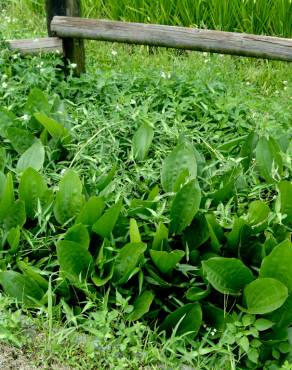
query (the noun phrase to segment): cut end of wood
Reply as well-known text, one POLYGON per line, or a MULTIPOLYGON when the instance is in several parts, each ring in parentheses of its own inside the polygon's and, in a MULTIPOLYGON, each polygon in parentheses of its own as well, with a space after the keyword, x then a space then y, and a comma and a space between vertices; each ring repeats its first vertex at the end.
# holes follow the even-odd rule
POLYGON ((42 52, 45 53, 52 53, 63 54, 63 46, 62 39, 55 37, 48 37, 44 38, 27 39, 17 40, 7 40, 10 49, 18 52, 21 54, 37 54, 42 52))

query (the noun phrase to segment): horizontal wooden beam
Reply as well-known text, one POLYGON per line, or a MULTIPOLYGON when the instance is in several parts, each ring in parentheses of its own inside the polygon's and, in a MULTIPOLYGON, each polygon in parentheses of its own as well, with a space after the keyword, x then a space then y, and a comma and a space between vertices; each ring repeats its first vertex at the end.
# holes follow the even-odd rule
POLYGON ((191 50, 195 50, 252 57, 292 61, 292 39, 274 37, 230 32, 214 31, 210 30, 170 26, 136 23, 87 19, 74 17, 63 17, 57 16, 52 19, 51 29, 58 37, 67 38, 78 38, 99 40, 135 44, 141 44, 191 50))
POLYGON ((8 41, 9 49, 17 51, 23 54, 36 54, 42 52, 56 52, 62 54, 63 52, 62 39, 55 37, 48 37, 44 38, 30 39, 10 40, 8 41))

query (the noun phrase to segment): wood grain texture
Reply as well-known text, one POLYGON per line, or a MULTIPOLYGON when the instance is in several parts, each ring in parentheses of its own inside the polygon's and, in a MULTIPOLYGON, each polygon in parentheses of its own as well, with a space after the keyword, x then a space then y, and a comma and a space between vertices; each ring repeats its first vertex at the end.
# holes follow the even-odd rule
POLYGON ((54 52, 58 53, 63 54, 62 39, 55 37, 46 37, 48 38, 31 39, 9 40, 8 43, 10 49, 20 52, 22 54, 36 54, 42 52, 54 52))
POLYGON ((292 61, 292 39, 274 37, 230 32, 215 31, 209 30, 170 26, 136 23, 132 23, 89 19, 69 17, 54 17, 51 24, 51 28, 57 36, 65 38, 69 37, 74 38, 93 39, 97 40, 110 41, 134 44, 141 44, 174 48, 203 51, 218 53, 252 57, 292 61))

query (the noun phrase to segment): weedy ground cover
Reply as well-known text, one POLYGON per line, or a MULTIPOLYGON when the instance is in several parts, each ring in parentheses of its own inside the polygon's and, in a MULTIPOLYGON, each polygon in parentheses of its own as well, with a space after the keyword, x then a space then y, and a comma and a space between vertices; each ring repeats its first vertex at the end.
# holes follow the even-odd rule
MULTIPOLYGON (((292 80, 289 75, 290 65, 202 54, 164 51, 145 48, 98 44, 98 56, 96 60, 96 44, 87 43, 90 71, 79 79, 70 76, 65 80, 58 66, 62 63, 58 57, 22 57, 10 53, 3 44, 0 57, 1 89, 0 134, 1 138, 0 185, 1 259, 0 284, 8 299, 2 296, 3 310, 1 337, 16 345, 21 343, 21 331, 37 322, 45 336, 43 354, 59 354, 62 361, 71 357, 77 366, 91 368, 160 366, 177 368, 177 363, 206 368, 288 368, 291 360, 291 219, 291 156, 291 112, 292 80), (8 310, 16 307, 15 299, 23 310, 11 316, 8 310), (22 311, 31 313, 23 320, 22 311), (77 353, 84 350, 85 360, 77 353)), ((7 34, 12 31, 8 24, 7 34)))

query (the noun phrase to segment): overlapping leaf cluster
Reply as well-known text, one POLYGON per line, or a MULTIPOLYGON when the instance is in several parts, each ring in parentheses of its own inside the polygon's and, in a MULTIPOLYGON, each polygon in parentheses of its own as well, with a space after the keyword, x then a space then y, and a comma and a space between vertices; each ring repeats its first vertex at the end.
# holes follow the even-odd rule
MULTIPOLYGON (((49 281, 53 283, 54 301, 62 299, 75 306, 87 296, 101 298, 108 293, 110 303, 115 303, 116 291, 130 299, 132 309, 127 319, 131 321, 145 318, 151 323, 158 323, 161 330, 193 338, 200 335, 204 325, 216 328, 219 333, 240 316, 252 317, 256 330, 248 334, 258 341, 242 342, 241 346, 248 357, 247 365, 253 367, 269 359, 276 346, 281 360, 291 353, 290 346, 286 351, 292 320, 292 251, 291 234, 292 224, 291 141, 258 135, 254 132, 226 144, 222 150, 227 152, 240 145, 240 150, 227 169, 220 174, 220 152, 212 152, 207 158, 193 144, 182 137, 162 163, 160 182, 141 198, 126 201, 117 194, 115 203, 110 203, 104 191, 115 175, 116 166, 108 173, 98 178, 94 194, 90 194, 75 169, 66 169, 57 187, 46 175, 46 167, 65 158, 71 144, 70 130, 66 123, 63 105, 57 96, 49 102, 41 92, 35 89, 30 94, 24 110, 29 119, 22 124, 10 111, 0 111, 0 136, 7 149, 1 148, 0 181, 1 263, 0 282, 5 292, 29 307, 47 305, 49 281), (263 191, 262 198, 246 203, 250 188, 249 176, 256 178, 263 191), (47 250, 39 250, 31 240, 31 235, 47 237, 47 250), (230 209, 231 221, 227 222, 218 217, 218 212, 230 209), (15 158, 11 166, 7 166, 9 155, 15 158), (157 213, 162 213, 164 221, 157 222, 157 213)), ((133 153, 137 161, 146 161, 155 132, 149 123, 143 123, 133 137, 133 153)))

